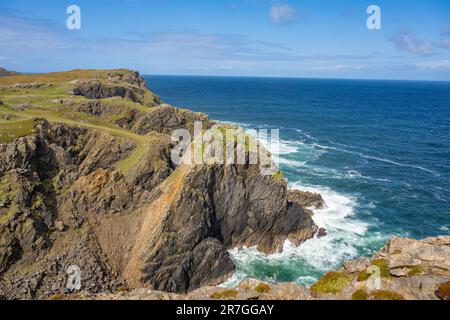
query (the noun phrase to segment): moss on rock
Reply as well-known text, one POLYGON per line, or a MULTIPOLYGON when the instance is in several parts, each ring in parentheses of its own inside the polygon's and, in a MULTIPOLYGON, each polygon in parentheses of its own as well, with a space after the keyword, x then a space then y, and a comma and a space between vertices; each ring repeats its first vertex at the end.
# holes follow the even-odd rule
POLYGON ((369 296, 364 289, 360 289, 356 291, 351 295, 352 300, 367 300, 369 296))
POLYGON ((218 300, 235 300, 238 293, 238 291, 234 289, 227 289, 222 291, 216 292, 210 295, 210 298, 218 300))
POLYGON ((336 272, 332 271, 327 273, 317 282, 310 287, 310 289, 313 293, 322 294, 329 294, 327 293, 335 294, 339 293, 352 282, 352 278, 350 275, 343 272, 336 272))
POLYGON ((264 283, 263 283, 259 284, 259 285, 255 287, 255 291, 259 292, 260 293, 265 293, 270 292, 271 289, 270 286, 264 283))
POLYGON ((403 296, 400 294, 392 291, 380 290, 376 290, 372 292, 371 292, 369 296, 371 299, 376 300, 405 300, 403 296))

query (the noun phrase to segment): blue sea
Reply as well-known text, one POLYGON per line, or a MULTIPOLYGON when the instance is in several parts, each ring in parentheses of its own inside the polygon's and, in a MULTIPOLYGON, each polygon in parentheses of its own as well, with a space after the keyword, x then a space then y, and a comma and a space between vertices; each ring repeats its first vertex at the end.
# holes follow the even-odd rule
POLYGON ((314 219, 318 225, 328 230, 328 236, 320 239, 311 239, 297 248, 287 242, 283 253, 265 256, 252 248, 230 251, 237 266, 237 273, 227 284, 231 285, 247 277, 252 277, 271 282, 295 282, 306 286, 317 280, 325 271, 340 267, 344 260, 369 255, 379 250, 390 236, 401 236, 417 238, 450 234, 450 82, 388 81, 223 77, 145 76, 150 88, 169 104, 207 113, 211 119, 238 124, 247 129, 279 128, 282 142, 280 150, 280 167, 292 188, 322 193, 327 205, 325 209, 315 211, 314 219))

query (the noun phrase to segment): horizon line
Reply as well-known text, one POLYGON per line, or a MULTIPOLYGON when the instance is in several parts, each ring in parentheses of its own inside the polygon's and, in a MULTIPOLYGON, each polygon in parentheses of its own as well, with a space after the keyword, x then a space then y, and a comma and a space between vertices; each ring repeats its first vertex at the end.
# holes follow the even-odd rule
MULTIPOLYGON (((29 74, 41 74, 57 72, 68 72, 76 70, 103 70, 126 69, 131 71, 135 71, 139 72, 143 76, 156 76, 179 77, 198 77, 229 78, 255 78, 286 79, 293 79, 316 80, 332 80, 377 81, 407 82, 441 82, 445 83, 450 82, 450 80, 442 80, 438 79, 434 80, 428 79, 406 79, 372 78, 333 77, 307 76, 292 76, 270 75, 240 75, 238 74, 234 75, 214 74, 216 75, 194 74, 177 74, 169 73, 165 74, 159 73, 152 73, 142 72, 133 68, 121 67, 114 67, 112 68, 76 68, 65 70, 50 71, 44 72, 27 72, 13 71, 24 75, 29 74)), ((13 70, 3 67, 6 71, 11 71, 13 70)))

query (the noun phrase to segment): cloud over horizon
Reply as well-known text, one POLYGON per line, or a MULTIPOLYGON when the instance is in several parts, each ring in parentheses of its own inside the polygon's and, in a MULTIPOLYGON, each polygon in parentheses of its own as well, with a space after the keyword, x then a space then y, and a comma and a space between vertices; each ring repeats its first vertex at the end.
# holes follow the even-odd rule
MULTIPOLYGON (((143 13, 139 20, 142 8, 137 5, 128 20, 120 20, 123 24, 109 26, 112 17, 99 14, 86 2, 83 7, 85 23, 81 31, 69 31, 65 26, 66 13, 63 9, 57 14, 39 15, 32 12, 5 9, 0 4, 0 64, 8 69, 24 72, 43 72, 82 68, 105 68, 124 67, 154 74, 193 75, 230 75, 316 77, 428 79, 449 79, 450 29, 446 22, 438 22, 429 30, 420 29, 417 37, 411 29, 398 29, 396 25, 386 32, 370 32, 371 41, 367 41, 368 34, 365 24, 358 21, 359 29, 351 19, 336 15, 332 24, 320 19, 321 15, 304 4, 295 8, 287 3, 288 0, 246 0, 228 11, 218 7, 211 11, 218 16, 206 15, 202 12, 196 11, 187 16, 180 13, 181 21, 174 12, 172 18, 148 21, 143 13), (352 32, 346 33, 333 27, 340 24, 352 32), (302 11, 306 13, 302 18, 302 27, 295 23, 302 11)), ((121 12, 117 10, 115 18, 121 17, 121 12)), ((357 18, 365 17, 365 10, 357 18)), ((192 7, 186 5, 186 11, 192 7)))
POLYGON ((392 35, 387 37, 387 40, 391 42, 396 46, 398 50, 407 52, 424 57, 427 57, 435 54, 432 41, 417 38, 411 29, 403 29, 392 35))
POLYGON ((277 24, 282 24, 291 22, 295 20, 296 16, 297 16, 296 11, 293 7, 287 4, 276 4, 278 5, 273 5, 270 9, 270 19, 272 23, 277 24))

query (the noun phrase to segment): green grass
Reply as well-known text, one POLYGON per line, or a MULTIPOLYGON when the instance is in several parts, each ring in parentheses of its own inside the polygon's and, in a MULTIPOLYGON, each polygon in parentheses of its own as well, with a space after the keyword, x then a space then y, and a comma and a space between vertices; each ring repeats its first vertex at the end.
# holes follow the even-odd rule
MULTIPOLYGON (((75 70, 67 72, 60 72, 45 74, 38 74, 26 75, 22 74, 0 78, 0 94, 3 105, 0 105, 0 115, 10 120, 0 120, 0 142, 7 143, 17 138, 32 134, 38 118, 44 118, 49 122, 66 124, 70 126, 76 126, 103 131, 111 135, 132 140, 136 147, 128 157, 116 163, 116 167, 124 174, 128 174, 131 170, 147 152, 151 141, 155 137, 150 134, 145 136, 138 135, 132 131, 124 129, 116 125, 114 121, 119 119, 126 110, 134 109, 143 112, 148 112, 150 108, 123 98, 116 97, 101 99, 102 103, 110 105, 112 109, 121 109, 119 114, 110 116, 106 118, 101 118, 78 112, 67 106, 52 101, 70 99, 72 104, 81 103, 89 100, 83 97, 71 95, 74 84, 69 82, 79 79, 97 79, 108 83, 107 77, 112 73, 125 74, 131 72, 123 69, 115 70, 75 70), (11 86, 18 83, 40 83, 45 84, 38 88, 18 88, 11 86), (26 103, 33 106, 24 110, 17 110, 10 107, 26 103)), ((149 90, 144 97, 150 101, 154 96, 149 90)), ((128 84, 122 81, 113 85, 128 84)), ((72 151, 77 152, 76 148, 72 151)))
POLYGON ((367 300, 369 296, 366 292, 365 290, 360 289, 356 291, 352 294, 352 300, 367 300))
POLYGON ((34 128, 38 121, 34 119, 28 119, 24 120, 16 121, 18 120, 8 121, 0 121, 0 143, 7 143, 12 141, 15 139, 32 134, 34 132, 34 128))
POLYGON ((55 72, 43 74, 21 74, 10 76, 0 78, 0 85, 10 85, 18 83, 34 83, 57 82, 68 82, 79 79, 102 79, 106 78, 109 74, 114 73, 125 74, 131 72, 126 69, 116 69, 114 70, 76 70, 61 72, 55 72))
MULTIPOLYGON (((139 141, 135 140, 135 142, 138 142, 136 147, 133 151, 131 155, 115 164, 115 167, 119 170, 124 174, 128 174, 135 165, 137 165, 141 158, 148 152, 149 144, 143 139, 139 139, 139 141)), ((151 139, 150 136, 149 139, 151 139)))
POLYGON ((238 293, 238 291, 234 289, 227 289, 222 291, 216 292, 210 295, 210 298, 218 300, 235 300, 238 293))
POLYGON ((269 285, 264 283, 263 283, 259 284, 259 285, 255 287, 255 291, 259 292, 260 293, 267 293, 271 291, 271 289, 269 285))
POLYGON ((400 294, 395 292, 382 290, 378 290, 371 292, 369 296, 373 299, 376 300, 405 300, 403 296, 400 294))
POLYGON ((272 177, 273 179, 283 181, 285 180, 285 178, 282 172, 280 171, 277 172, 272 175, 272 177))
POLYGON ((132 168, 148 150, 149 142, 151 135, 143 136, 137 134, 129 130, 124 129, 106 120, 100 119, 96 117, 74 112, 67 112, 54 110, 45 108, 43 109, 29 109, 22 111, 18 111, 10 109, 0 108, 0 114, 10 114, 21 119, 26 119, 19 121, 0 121, 0 142, 9 142, 19 137, 28 135, 34 133, 34 127, 37 122, 36 117, 44 118, 48 121, 56 123, 63 123, 72 126, 77 126, 104 131, 114 136, 130 139, 136 144, 136 147, 130 155, 130 156, 116 164, 117 168, 124 174, 127 174, 132 168))
POLYGON ((326 294, 335 294, 339 293, 352 282, 352 278, 350 275, 343 272, 338 272, 332 271, 327 273, 317 282, 310 287, 310 289, 313 293, 326 294))
POLYGON ((19 208, 18 208, 17 204, 13 203, 4 213, 0 213, 0 226, 3 226, 7 224, 12 218, 13 216, 19 212, 19 208))
POLYGON ((409 270, 408 275, 410 277, 422 274, 424 271, 423 267, 419 266, 411 266, 413 267, 408 267, 409 270))
MULTIPOLYGON (((385 259, 375 259, 377 260, 372 260, 371 265, 379 267, 380 271, 380 276, 383 278, 389 279, 393 277, 390 273, 389 268, 385 259)), ((363 270, 358 273, 357 280, 361 282, 361 281, 365 281, 369 278, 371 274, 366 271, 368 270, 363 270)))

